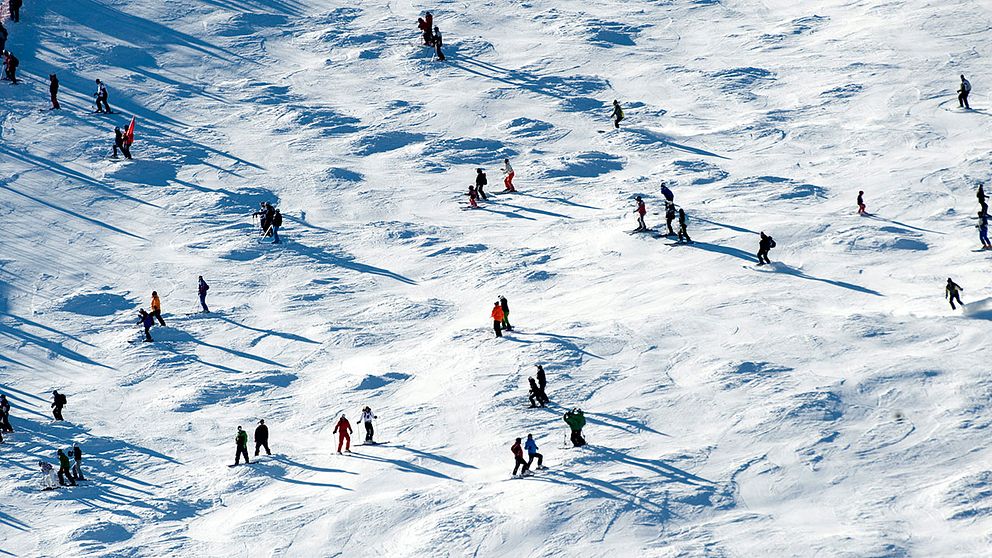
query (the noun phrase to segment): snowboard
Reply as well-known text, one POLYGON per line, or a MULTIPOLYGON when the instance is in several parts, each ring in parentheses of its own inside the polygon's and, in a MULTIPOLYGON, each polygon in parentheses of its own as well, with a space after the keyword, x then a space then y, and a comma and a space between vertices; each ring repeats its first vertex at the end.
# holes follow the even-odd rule
POLYGON ((365 442, 358 444, 356 444, 356 447, 367 446, 373 446, 384 445, 389 443, 389 441, 378 442, 372 441, 374 442, 365 442))

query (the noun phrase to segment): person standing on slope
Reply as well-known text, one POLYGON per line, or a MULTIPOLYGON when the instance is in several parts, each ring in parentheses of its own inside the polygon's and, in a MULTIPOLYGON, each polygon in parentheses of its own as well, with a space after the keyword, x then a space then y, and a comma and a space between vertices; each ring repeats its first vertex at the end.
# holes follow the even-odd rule
POLYGON ((431 29, 428 25, 424 18, 420 17, 422 18, 418 18, 418 28, 422 33, 422 37, 424 46, 433 46, 433 39, 431 33, 431 29))
POLYGON ((433 38, 435 51, 435 55, 439 61, 445 61, 445 56, 441 49, 443 45, 443 38, 441 33, 438 27, 434 25, 433 30, 433 38))
POLYGON ((237 428, 236 439, 236 460, 234 465, 236 466, 240 464, 240 459, 243 455, 246 464, 250 463, 247 446, 248 442, 248 435, 239 424, 237 428))
POLYGON ((666 201, 666 214, 665 212, 667 229, 668 229, 667 236, 675 236, 676 234, 672 226, 672 223, 676 217, 676 213, 675 204, 666 201))
POLYGON ((117 153, 119 149, 124 156, 127 159, 131 159, 129 148, 127 146, 127 141, 124 133, 119 127, 115 127, 114 131, 115 135, 112 158, 118 158, 117 153))
POLYGON ((20 10, 22 6, 22 0, 9 0, 9 9, 11 18, 15 23, 19 22, 20 18, 20 10))
POLYGON ((0 431, 8 433, 12 433, 14 431, 9 421, 10 405, 5 394, 0 394, 0 431))
POLYGON ((76 481, 82 481, 86 480, 83 476, 81 471, 82 455, 82 451, 78 444, 74 444, 72 450, 73 459, 72 474, 76 481))
POLYGON ((637 207, 635 211, 638 215, 637 221, 638 225, 634 232, 646 231, 647 229, 644 219, 646 213, 646 208, 641 196, 637 195, 635 199, 637 203, 637 207))
POLYGON ((477 199, 478 197, 476 189, 474 185, 470 185, 468 193, 470 207, 474 208, 478 208, 477 199))
POLYGON ((494 307, 491 313, 491 316, 493 320, 493 327, 497 338, 502 337, 502 323, 504 316, 504 314, 499 302, 498 300, 494 305, 494 307))
POLYGON ((152 309, 151 316, 157 318, 160 325, 164 327, 166 325, 162 316, 161 311, 161 303, 158 295, 156 291, 153 291, 151 297, 151 307, 152 309))
POLYGON ((540 470, 543 469, 543 455, 538 452, 538 447, 535 440, 533 438, 532 434, 528 434, 524 446, 527 451, 529 458, 527 464, 529 469, 535 458, 538 460, 536 470, 540 470))
POLYGON ((620 122, 625 118, 624 113, 622 109, 618 100, 613 100, 613 108, 612 117, 614 121, 615 128, 618 129, 620 128, 620 122))
POLYGON ((69 484, 71 486, 76 486, 76 482, 72 475, 70 468, 70 462, 68 457, 62 449, 58 449, 57 454, 60 467, 58 471, 58 478, 60 486, 65 486, 66 484, 65 479, 68 478, 69 484))
POLYGON ((956 301, 963 307, 964 305, 960 297, 960 292, 964 290, 962 287, 953 282, 951 278, 948 278, 945 291, 945 298, 949 300, 952 310, 956 309, 954 302, 956 301))
POLYGON ((583 412, 579 408, 575 408, 563 414, 563 419, 569 427, 571 432, 571 441, 574 447, 580 447, 587 444, 582 435, 582 430, 586 422, 583 412))
POLYGON ((528 378, 529 386, 529 399, 531 404, 531 408, 534 408, 538 406, 545 407, 549 400, 545 393, 543 391, 537 384, 533 378, 528 378))
POLYGON ((97 113, 104 113, 111 114, 113 113, 108 102, 109 96, 108 91, 104 83, 99 79, 95 79, 98 88, 95 94, 97 111, 97 113))
POLYGON ((4 52, 6 43, 9 33, 5 26, 4 26, 2 21, 0 21, 0 52, 4 52))
POLYGON ((989 242, 988 233, 988 218, 987 214, 983 212, 978 212, 978 219, 979 221, 977 227, 979 230, 979 235, 983 250, 992 248, 992 243, 989 242))
POLYGON ((514 456, 515 463, 512 475, 514 477, 518 476, 518 468, 520 471, 519 477, 531 475, 527 461, 523 457, 523 450, 521 446, 521 438, 516 438, 514 443, 511 447, 511 451, 514 456))
POLYGON ((687 220, 686 215, 683 208, 679 208, 678 212, 679 216, 679 223, 678 242, 685 242, 691 244, 693 243, 687 232, 687 220))
POLYGON ((67 399, 65 395, 58 392, 58 390, 53 390, 53 401, 51 405, 53 412, 53 416, 56 421, 63 421, 62 410, 67 403, 67 399))
POLYGON ((660 190, 665 199, 667 203, 674 204, 674 194, 672 190, 663 182, 662 182, 660 190))
POLYGON ((374 431, 372 420, 377 418, 374 414, 369 406, 363 408, 361 416, 361 421, 363 422, 366 434, 365 439, 365 444, 370 444, 374 443, 373 439, 374 431))
POLYGON ((486 175, 482 168, 478 168, 475 182, 476 186, 476 191, 479 197, 484 200, 488 200, 488 198, 484 191, 484 188, 488 183, 486 175))
POLYGON ((988 205, 986 199, 987 197, 984 191, 984 186, 980 183, 977 190, 976 195, 982 212, 988 214, 988 205))
POLYGON ((16 71, 19 65, 19 59, 14 54, 9 51, 3 51, 4 59, 5 79, 9 80, 12 84, 16 85, 18 82, 16 75, 16 71))
POLYGON ((760 232, 759 249, 757 254, 758 262, 758 266, 771 263, 768 257, 769 250, 777 246, 773 238, 767 235, 763 231, 760 232))
POLYGON ((504 192, 508 193, 512 192, 516 192, 515 188, 512 182, 515 175, 514 169, 511 166, 508 158, 504 158, 504 164, 502 170, 504 177, 504 184, 505 188, 504 192))
POLYGON ((201 274, 198 278, 198 293, 200 304, 201 304, 202 312, 209 313, 208 307, 206 303, 206 299, 207 293, 210 287, 209 286, 204 279, 201 274))
POLYGON ((154 325, 154 321, 153 317, 143 309, 139 309, 139 319, 137 323, 143 326, 145 335, 144 342, 152 342, 153 340, 150 334, 150 328, 154 325))
POLYGON ((507 300, 505 296, 500 295, 498 298, 500 306, 503 312, 503 317, 501 323, 503 331, 512 331, 513 329, 509 321, 509 315, 510 311, 507 300))
POLYGON ((342 454, 342 446, 345 445, 345 451, 350 453, 350 434, 352 430, 350 423, 343 413, 332 432, 337 433, 339 437, 337 453, 342 454))
POLYGON ((56 74, 50 74, 50 84, 49 88, 50 92, 50 98, 52 105, 52 110, 58 110, 61 108, 57 98, 60 84, 56 74))
POLYGON ((279 209, 275 209, 274 213, 272 217, 271 225, 271 229, 273 238, 272 244, 279 244, 280 242, 278 231, 281 226, 283 222, 283 218, 279 209))
POLYGON ((858 213, 860 215, 866 215, 866 206, 864 202, 863 197, 864 192, 860 190, 857 197, 858 213))
POLYGON ((268 443, 269 432, 267 427, 264 422, 264 419, 260 419, 257 427, 254 432, 254 437, 255 447, 254 456, 259 456, 261 447, 265 449, 267 455, 271 455, 268 443))
POLYGON ((538 385, 542 392, 546 390, 547 382, 546 375, 542 365, 538 364, 537 366, 536 364, 537 370, 536 376, 538 385))
POLYGON ((968 98, 972 88, 970 83, 963 74, 959 76, 961 81, 958 91, 959 108, 963 108, 970 109, 968 98))

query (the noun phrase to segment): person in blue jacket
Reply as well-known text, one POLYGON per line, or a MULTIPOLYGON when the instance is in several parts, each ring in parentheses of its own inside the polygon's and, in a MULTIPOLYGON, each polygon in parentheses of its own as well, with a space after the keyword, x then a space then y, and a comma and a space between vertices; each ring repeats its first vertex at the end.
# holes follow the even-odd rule
POLYGON ((150 334, 150 327, 152 327, 154 323, 152 315, 147 313, 143 308, 139 310, 139 319, 138 323, 143 325, 144 329, 145 337, 144 342, 152 342, 153 340, 150 334))
POLYGON ((538 462, 536 469, 538 470, 543 469, 543 455, 538 452, 538 447, 531 434, 528 434, 527 439, 524 446, 527 451, 529 459, 527 466, 529 470, 534 459, 537 458, 538 462))
POLYGON ((674 194, 663 182, 660 191, 668 203, 674 203, 674 194))
POLYGON ((209 313, 209 310, 205 301, 207 294, 208 289, 209 291, 209 286, 201 275, 198 278, 198 290, 199 298, 203 313, 209 313))

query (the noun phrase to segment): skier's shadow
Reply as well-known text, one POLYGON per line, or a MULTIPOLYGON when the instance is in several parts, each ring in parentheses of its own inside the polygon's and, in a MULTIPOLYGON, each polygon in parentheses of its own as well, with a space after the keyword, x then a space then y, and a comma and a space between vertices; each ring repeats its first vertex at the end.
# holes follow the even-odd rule
POLYGON ((513 212, 500 211, 492 208, 487 205, 479 205, 479 207, 475 209, 483 211, 502 215, 507 217, 514 218, 529 220, 537 220, 533 218, 513 212))
POLYGON ((297 341, 312 344, 320 344, 319 342, 294 334, 280 332, 272 330, 257 328, 240 323, 225 317, 221 316, 217 319, 248 330, 264 334, 266 336, 273 336, 283 338, 292 341, 297 341))
POLYGON ((590 206, 571 201, 565 198, 561 197, 540 196, 532 193, 524 193, 519 191, 514 194, 516 196, 530 197, 538 199, 560 203, 566 205, 587 209, 598 210, 603 210, 599 207, 590 206))
POLYGON ((917 231, 943 235, 947 234, 946 233, 914 226, 893 220, 881 217, 876 214, 866 214, 865 217, 875 220, 890 223, 905 228, 917 231))
POLYGON ((315 261, 348 269, 361 273, 376 275, 395 280, 410 285, 418 284, 414 280, 389 270, 358 262, 349 258, 336 255, 324 248, 307 246, 299 242, 289 242, 284 245, 298 253, 315 261))
POLYGON ((756 256, 743 250, 738 248, 699 241, 693 241, 693 243, 685 246, 697 248, 705 251, 732 256, 752 263, 758 262, 756 256))
MULTIPOLYGON (((20 531, 28 531, 32 528, 30 525, 20 520, 5 512, 0 511, 0 524, 7 526, 20 531)), ((11 556, 15 555, 0 550, 0 553, 6 554, 11 556)))
POLYGON ((463 468, 474 469, 478 469, 475 466, 462 462, 456 460, 452 458, 415 449, 399 444, 391 444, 391 446, 414 454, 420 457, 437 461, 445 464, 463 468))
POLYGON ((451 481, 462 482, 460 479, 456 479, 438 471, 423 467, 402 459, 392 459, 383 457, 379 457, 368 454, 353 451, 350 455, 354 458, 364 460, 388 464, 392 465, 405 472, 415 473, 451 481))
POLYGON ((502 206, 513 208, 521 211, 535 213, 548 216, 561 218, 566 219, 572 219, 572 217, 564 214, 555 213, 553 212, 520 206, 501 202, 502 206))
MULTIPOLYGON (((335 488, 347 491, 352 491, 352 489, 338 484, 291 478, 286 475, 286 469, 279 462, 289 462, 273 459, 272 462, 257 461, 252 464, 253 468, 275 480, 292 484, 304 486, 312 486, 326 488, 335 488)), ((348 474, 357 475, 357 473, 335 469, 324 469, 308 467, 304 466, 304 468, 316 470, 323 472, 343 473, 348 474)))
POLYGON ((669 519, 672 514, 666 507, 640 494, 633 493, 614 483, 587 476, 582 476, 567 470, 550 470, 544 473, 528 478, 532 481, 543 482, 560 485, 570 488, 579 487, 587 492, 590 496, 601 498, 605 500, 615 500, 623 503, 625 508, 638 510, 656 518, 659 522, 669 519))
MULTIPOLYGON (((80 341, 72 336, 14 314, 0 313, 0 334, 19 341, 23 344, 36 346, 50 354, 54 354, 80 364, 89 365, 112 370, 110 366, 103 364, 64 346, 60 343, 32 333, 25 331, 25 325, 36 328, 69 338, 75 341, 80 341), (13 327, 3 322, 8 321, 16 322, 18 327, 13 327)), ((5 360, 24 366, 23 364, 6 357, 1 357, 5 360)))

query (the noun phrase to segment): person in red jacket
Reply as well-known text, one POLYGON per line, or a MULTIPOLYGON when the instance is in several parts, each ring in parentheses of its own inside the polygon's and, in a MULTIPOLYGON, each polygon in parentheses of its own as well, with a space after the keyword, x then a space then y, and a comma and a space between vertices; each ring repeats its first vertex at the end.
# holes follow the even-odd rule
POLYGON ((342 445, 346 444, 345 451, 350 453, 350 434, 352 430, 350 423, 343 414, 332 432, 338 433, 339 437, 338 449, 337 452, 342 454, 342 445))
POLYGON ((637 207, 636 212, 638 215, 638 226, 634 231, 643 231, 647 229, 644 219, 646 212, 646 208, 641 196, 637 196, 636 199, 637 203, 637 207))
POLYGON ((520 476, 528 476, 533 474, 529 472, 529 466, 527 460, 524 459, 523 454, 523 450, 521 446, 521 438, 516 438, 514 443, 511 447, 511 452, 513 453, 515 460, 515 466, 512 475, 517 477, 518 469, 522 468, 520 471, 520 476))
POLYGON ((498 337, 502 337, 502 323, 505 315, 499 301, 498 300, 495 304, 491 314, 493 321, 493 327, 497 338, 498 337))

